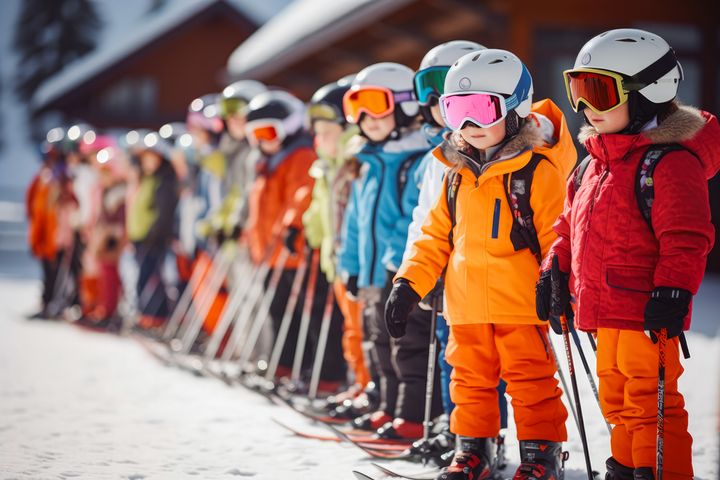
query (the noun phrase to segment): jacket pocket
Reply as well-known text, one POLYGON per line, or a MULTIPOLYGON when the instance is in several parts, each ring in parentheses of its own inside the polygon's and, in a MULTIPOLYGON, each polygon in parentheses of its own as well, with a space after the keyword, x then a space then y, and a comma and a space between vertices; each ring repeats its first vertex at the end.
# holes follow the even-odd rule
POLYGON ((494 202, 492 225, 491 236, 493 239, 497 239, 499 233, 500 211, 501 203, 500 199, 496 198, 494 202))
POLYGON ((609 287, 616 289, 641 293, 651 293, 654 287, 654 271, 652 268, 631 266, 614 266, 608 265, 606 268, 606 282, 609 287))

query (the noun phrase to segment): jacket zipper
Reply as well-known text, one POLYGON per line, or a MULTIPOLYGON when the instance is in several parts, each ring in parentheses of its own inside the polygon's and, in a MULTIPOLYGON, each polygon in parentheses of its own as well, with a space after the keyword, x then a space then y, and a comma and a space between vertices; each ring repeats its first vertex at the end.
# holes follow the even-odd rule
POLYGON ((377 254, 376 233, 376 225, 378 209, 378 206, 384 182, 385 172, 385 166, 380 157, 376 156, 380 165, 380 181, 378 187, 378 193, 375 199, 373 210, 371 226, 371 235, 372 251, 370 269, 370 285, 374 285, 374 280, 376 261, 377 254))

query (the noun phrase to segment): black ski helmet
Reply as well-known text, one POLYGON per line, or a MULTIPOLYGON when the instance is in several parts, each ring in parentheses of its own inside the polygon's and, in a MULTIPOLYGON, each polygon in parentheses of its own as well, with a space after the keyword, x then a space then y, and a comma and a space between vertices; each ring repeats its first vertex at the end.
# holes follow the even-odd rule
POLYGON ((315 120, 324 120, 334 122, 344 127, 348 124, 343 111, 343 98, 345 94, 350 88, 355 75, 353 74, 344 77, 337 81, 325 85, 316 91, 313 95, 309 103, 308 112, 308 121, 310 128, 315 120), (323 111, 323 106, 328 108, 323 111))

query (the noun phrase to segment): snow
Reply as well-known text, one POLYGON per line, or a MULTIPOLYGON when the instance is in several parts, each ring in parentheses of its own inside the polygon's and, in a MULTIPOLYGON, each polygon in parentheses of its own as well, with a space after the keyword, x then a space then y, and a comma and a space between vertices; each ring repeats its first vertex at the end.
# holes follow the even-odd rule
MULTIPOLYGON (((216 380, 195 376, 160 364, 132 339, 85 331, 64 323, 28 321, 22 317, 33 309, 39 289, 38 281, 11 279, 0 273, 0 303, 5 307, 0 315, 0 428, 0 478, 27 479, 64 478, 123 479, 225 479, 249 477, 260 479, 284 478, 291 473, 318 479, 350 478, 353 468, 380 477, 364 454, 350 445, 302 439, 291 435, 270 420, 276 418, 300 428, 326 433, 323 428, 310 426, 305 419, 285 408, 274 406, 261 397, 240 387, 231 388, 216 380)), ((690 331, 688 338, 693 357, 685 362, 686 372, 680 380, 690 414, 690 430, 694 438, 696 479, 718 479, 718 394, 720 390, 720 338, 690 331)), ((609 452, 607 432, 583 373, 579 381, 594 468, 602 471, 609 452)), ((720 277, 709 277, 696 300, 697 325, 716 324, 716 300, 720 293, 720 277)), ((569 419, 567 480, 585 479, 582 450, 574 423, 569 419)), ((510 463, 508 475, 517 464, 517 444, 512 427, 506 434, 510 463)), ((422 471, 421 465, 393 461, 388 467, 407 472, 422 471)), ((553 338, 561 360, 564 351, 558 337, 553 338)), ((587 343, 584 348, 594 362, 587 343)))
POLYGON ((232 76, 245 78, 249 77, 260 78, 282 70, 285 65, 320 47, 332 44, 335 40, 360 29, 376 20, 379 16, 397 9, 411 0, 338 0, 331 2, 323 0, 296 0, 278 15, 274 17, 244 42, 233 52, 228 62, 228 70, 232 76))
MULTIPOLYGON (((90 77, 115 63, 196 14, 218 0, 174 0, 159 11, 141 18, 146 9, 136 8, 129 14, 119 15, 123 20, 111 25, 103 35, 102 40, 94 51, 70 65, 58 74, 44 83, 37 91, 31 102, 32 107, 37 109, 54 100, 69 90, 77 86, 90 77)), ((227 2, 258 24, 262 24, 280 8, 286 4, 288 0, 275 0, 267 2, 258 2, 250 0, 234 0, 227 2)), ((120 7, 126 10, 127 6, 120 2, 105 1, 107 10, 106 19, 112 21, 120 7)))

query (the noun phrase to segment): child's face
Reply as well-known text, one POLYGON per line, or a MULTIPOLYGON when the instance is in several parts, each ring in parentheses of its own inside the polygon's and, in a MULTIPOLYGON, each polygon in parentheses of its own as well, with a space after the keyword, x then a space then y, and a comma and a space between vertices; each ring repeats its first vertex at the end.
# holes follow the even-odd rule
POLYGON ((441 113, 441 109, 439 103, 436 103, 430 107, 430 111, 433 119, 434 119, 436 123, 442 127, 445 127, 446 125, 443 118, 441 113))
POLYGON ((273 155, 281 151, 282 145, 282 140, 276 139, 271 141, 265 140, 261 140, 259 144, 259 148, 261 152, 267 155, 273 155))
POLYGON ((497 124, 487 128, 483 128, 467 123, 460 131, 462 138, 470 145, 479 150, 485 150, 501 143, 505 136, 505 118, 497 124))
POLYGON ((158 154, 152 151, 147 150, 140 153, 140 164, 143 174, 147 176, 152 175, 157 171, 160 166, 162 159, 158 154))
POLYGON ((596 130, 599 134, 610 134, 617 133, 626 128, 629 123, 629 104, 627 102, 622 105, 609 112, 602 114, 595 113, 590 108, 585 108, 583 111, 588 121, 596 130))
POLYGON ((227 128, 229 133, 231 137, 237 140, 241 140, 245 139, 246 134, 245 129, 247 122, 245 116, 240 114, 234 114, 227 117, 226 122, 227 128))
POLYGON ((343 127, 336 123, 323 120, 316 120, 313 125, 315 147, 321 154, 331 157, 335 157, 337 154, 337 149, 340 137, 343 132, 343 127))
POLYGON ((363 118, 359 121, 359 126, 362 132, 373 142, 380 142, 386 140, 396 127, 394 116, 392 113, 380 118, 374 118, 367 114, 363 115, 363 118))

